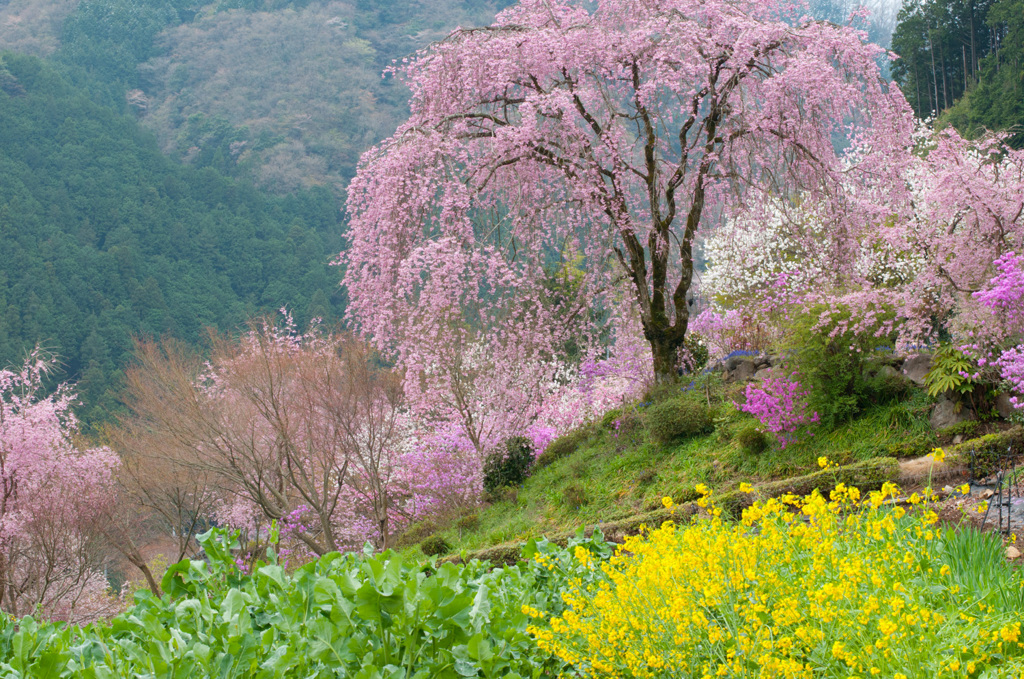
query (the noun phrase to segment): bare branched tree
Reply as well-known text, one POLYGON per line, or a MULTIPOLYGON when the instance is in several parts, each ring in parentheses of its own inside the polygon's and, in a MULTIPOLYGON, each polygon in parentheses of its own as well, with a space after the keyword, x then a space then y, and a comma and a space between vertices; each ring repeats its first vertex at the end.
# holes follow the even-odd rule
POLYGON ((136 365, 128 371, 126 401, 133 414, 122 422, 115 444, 126 458, 126 490, 177 530, 184 553, 198 526, 215 511, 215 503, 242 504, 261 519, 282 521, 289 526, 290 534, 316 556, 337 550, 353 541, 352 528, 370 521, 381 530, 380 544, 386 542, 393 503, 393 454, 398 444, 403 393, 398 378, 375 365, 371 354, 354 339, 317 332, 300 335, 263 317, 241 340, 214 336, 209 361, 201 361, 177 343, 138 342, 136 365))

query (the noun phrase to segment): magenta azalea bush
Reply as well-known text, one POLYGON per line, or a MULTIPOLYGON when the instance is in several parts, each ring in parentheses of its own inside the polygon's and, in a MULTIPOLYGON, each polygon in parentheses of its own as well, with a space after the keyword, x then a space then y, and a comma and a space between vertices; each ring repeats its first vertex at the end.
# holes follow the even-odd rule
POLYGON ((808 393, 802 389, 800 383, 792 379, 773 377, 769 377, 759 384, 748 384, 745 391, 746 401, 741 404, 735 404, 739 410, 751 414, 759 420, 764 430, 775 435, 783 447, 799 438, 800 433, 805 431, 808 426, 818 421, 818 412, 808 412, 806 401, 808 393))

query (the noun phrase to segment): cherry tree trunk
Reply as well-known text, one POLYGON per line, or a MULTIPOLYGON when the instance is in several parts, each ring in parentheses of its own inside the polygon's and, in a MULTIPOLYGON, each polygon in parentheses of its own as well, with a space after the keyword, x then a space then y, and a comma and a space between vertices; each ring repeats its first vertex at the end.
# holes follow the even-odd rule
POLYGON ((679 350, 683 343, 683 339, 671 336, 667 333, 645 330, 645 334, 650 344, 653 358, 653 370, 656 383, 661 384, 676 381, 679 377, 679 350))

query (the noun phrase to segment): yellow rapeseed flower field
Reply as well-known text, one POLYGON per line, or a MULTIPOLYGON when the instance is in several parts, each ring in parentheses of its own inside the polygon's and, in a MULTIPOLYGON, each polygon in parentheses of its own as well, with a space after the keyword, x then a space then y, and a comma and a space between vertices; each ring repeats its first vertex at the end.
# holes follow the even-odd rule
MULTIPOLYGON (((774 678, 903 679, 1018 677, 1024 668, 1020 606, 993 606, 991 593, 972 589, 964 564, 952 558, 946 544, 952 534, 936 528, 938 517, 918 495, 908 509, 886 502, 899 492, 891 483, 862 500, 859 490, 839 484, 827 499, 817 492, 807 497, 788 496, 757 503, 743 513, 742 521, 723 521, 706 487, 700 488, 709 516, 684 527, 671 522, 625 542, 608 562, 600 563, 583 554, 577 556, 596 577, 577 581, 562 595, 568 608, 556 617, 531 609, 537 623, 529 629, 541 647, 571 664, 576 675, 586 677, 774 678)), ((1006 571, 1007 582, 1017 589, 1010 598, 1020 602, 1020 580, 1006 571)))

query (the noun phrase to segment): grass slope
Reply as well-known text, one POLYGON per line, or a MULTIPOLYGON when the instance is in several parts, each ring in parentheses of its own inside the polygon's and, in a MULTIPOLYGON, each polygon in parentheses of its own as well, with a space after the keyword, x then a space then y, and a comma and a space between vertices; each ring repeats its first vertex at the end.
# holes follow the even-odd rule
POLYGON ((757 455, 745 451, 739 441, 739 433, 757 423, 752 416, 739 412, 732 403, 741 388, 714 380, 702 399, 710 403, 715 431, 661 446, 652 439, 648 426, 642 423, 642 413, 660 401, 678 397, 678 393, 656 394, 645 399, 646 407, 631 406, 640 416, 632 433, 614 429, 615 412, 578 433, 582 441, 574 452, 545 466, 538 466, 522 487, 500 489, 490 503, 444 526, 429 523, 413 526, 403 539, 410 551, 418 551, 416 544, 431 534, 443 537, 455 553, 575 530, 584 526, 619 521, 661 508, 662 497, 671 496, 678 503, 694 499, 694 485, 703 482, 719 493, 736 489, 741 482, 761 484, 818 472, 817 458, 824 455, 841 466, 882 458, 919 456, 926 453, 940 440, 928 425, 928 400, 924 393, 914 391, 908 400, 871 406, 854 419, 831 431, 819 433, 783 448, 776 442, 757 455))

